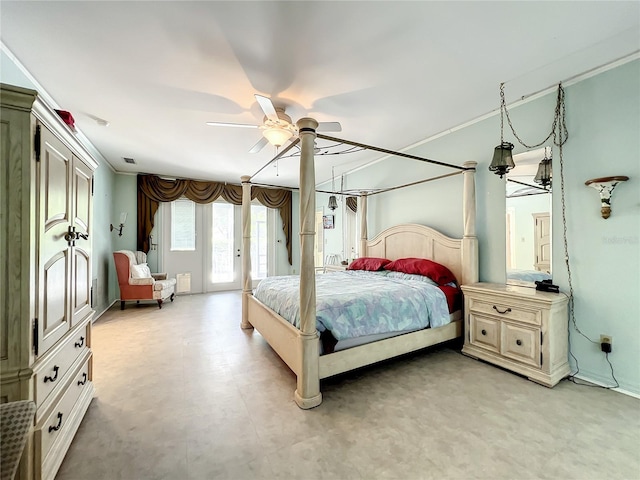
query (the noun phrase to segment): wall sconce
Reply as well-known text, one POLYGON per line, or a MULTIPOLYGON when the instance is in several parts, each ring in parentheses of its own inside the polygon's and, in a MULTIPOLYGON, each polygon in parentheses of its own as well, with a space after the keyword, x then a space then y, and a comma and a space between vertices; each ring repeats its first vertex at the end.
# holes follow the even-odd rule
POLYGON ((617 184, 624 181, 626 181, 630 178, 626 176, 612 176, 606 177, 592 179, 585 182, 585 185, 593 187, 599 192, 601 200, 601 213, 603 218, 605 219, 609 218, 611 211, 611 199, 612 193, 617 184))
POLYGON ((125 222, 126 222, 127 214, 126 212, 121 212, 120 217, 120 223, 118 227, 114 227, 113 224, 110 224, 110 231, 118 230, 118 236, 122 236, 122 232, 125 222))

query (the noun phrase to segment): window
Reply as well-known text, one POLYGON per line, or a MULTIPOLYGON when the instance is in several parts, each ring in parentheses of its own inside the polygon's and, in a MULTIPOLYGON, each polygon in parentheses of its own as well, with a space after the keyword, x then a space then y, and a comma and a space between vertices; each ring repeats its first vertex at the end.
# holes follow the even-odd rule
POLYGON ((195 203, 186 199, 180 199, 171 203, 171 251, 195 251, 196 241, 195 216, 195 203))

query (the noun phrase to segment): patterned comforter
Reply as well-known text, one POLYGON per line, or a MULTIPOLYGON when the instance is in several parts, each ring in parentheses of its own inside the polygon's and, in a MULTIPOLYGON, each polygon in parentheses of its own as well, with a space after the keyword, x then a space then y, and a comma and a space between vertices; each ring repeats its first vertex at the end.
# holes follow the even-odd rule
MULTIPOLYGON (((390 278, 388 272, 346 271, 316 275, 316 302, 317 328, 321 333, 328 329, 336 340, 341 340, 375 334, 410 331, 430 327, 434 328, 450 323, 449 312, 445 295, 439 288, 426 282, 412 279, 390 278)), ((259 300, 299 329, 300 324, 299 309, 299 276, 287 276, 269 277, 262 280, 254 292, 254 297, 259 300)))

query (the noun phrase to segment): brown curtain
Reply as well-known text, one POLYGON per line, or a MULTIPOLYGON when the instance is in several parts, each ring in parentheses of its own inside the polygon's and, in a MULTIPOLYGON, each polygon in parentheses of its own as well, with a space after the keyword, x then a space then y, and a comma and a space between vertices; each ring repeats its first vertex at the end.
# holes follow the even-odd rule
POLYGON ((351 196, 346 198, 346 204, 347 206, 352 212, 357 213, 357 197, 356 197, 351 196))
MULTIPOLYGON (((237 205, 242 205, 242 186, 222 183, 180 179, 176 180, 166 180, 153 175, 138 175, 137 179, 138 189, 138 204, 137 249, 148 254, 150 246, 150 233, 154 225, 154 217, 160 202, 172 202, 183 196, 197 203, 205 204, 213 202, 220 196, 229 203, 237 205)), ((289 264, 292 265, 291 233, 292 229, 292 194, 289 190, 258 187, 252 187, 251 192, 252 199, 256 199, 266 207, 279 209, 285 235, 289 264)))

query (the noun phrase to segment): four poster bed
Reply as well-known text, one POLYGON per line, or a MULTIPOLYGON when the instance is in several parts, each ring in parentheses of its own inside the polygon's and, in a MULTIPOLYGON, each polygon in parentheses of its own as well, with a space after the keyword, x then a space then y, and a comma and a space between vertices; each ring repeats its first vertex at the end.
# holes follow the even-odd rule
MULTIPOLYGON (((297 376, 297 388, 293 397, 300 408, 308 409, 321 404, 320 380, 341 373, 460 337, 463 329, 463 317, 460 311, 452 313, 448 322, 441 326, 421 329, 345 349, 323 354, 316 323, 316 278, 313 254, 314 246, 315 210, 314 140, 317 123, 314 119, 304 118, 298 121, 301 148, 300 167, 300 209, 301 273, 299 277, 299 329, 252 295, 250 272, 250 227, 251 177, 242 176, 243 194, 243 267, 242 328, 255 328, 297 376)), ((460 285, 478 282, 477 239, 475 235, 475 186, 474 182, 475 162, 468 162, 459 168, 464 177, 463 206, 464 236, 460 239, 450 238, 429 227, 412 224, 394 226, 385 230, 368 241, 366 218, 367 195, 363 193, 360 198, 361 222, 360 256, 397 260, 411 257, 431 260, 448 268, 460 285)))

